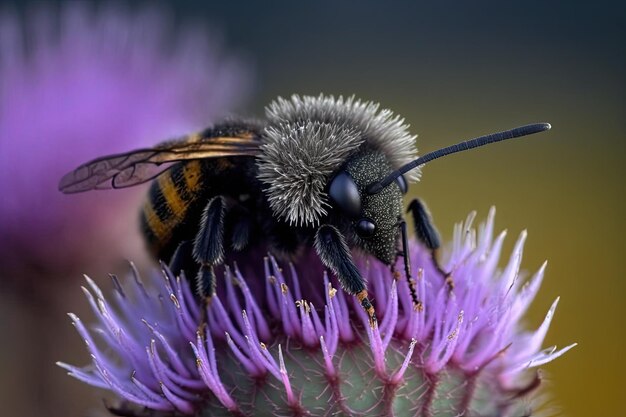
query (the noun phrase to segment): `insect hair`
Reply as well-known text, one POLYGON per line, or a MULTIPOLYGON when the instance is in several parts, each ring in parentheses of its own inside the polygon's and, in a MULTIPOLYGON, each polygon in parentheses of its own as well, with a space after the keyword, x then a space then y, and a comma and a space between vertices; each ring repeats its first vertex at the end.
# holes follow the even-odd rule
MULTIPOLYGON (((269 123, 264 132, 265 140, 258 158, 259 178, 267 187, 266 194, 274 214, 292 224, 315 226, 327 212, 329 205, 325 187, 330 176, 345 163, 347 159, 365 147, 382 152, 395 170, 416 158, 415 136, 410 134, 409 127, 402 118, 387 109, 379 110, 379 104, 356 99, 352 96, 347 98, 320 95, 316 97, 294 95, 289 99, 279 98, 266 107, 266 114, 269 123)), ((420 170, 414 170, 406 177, 414 182, 419 179, 420 170)))

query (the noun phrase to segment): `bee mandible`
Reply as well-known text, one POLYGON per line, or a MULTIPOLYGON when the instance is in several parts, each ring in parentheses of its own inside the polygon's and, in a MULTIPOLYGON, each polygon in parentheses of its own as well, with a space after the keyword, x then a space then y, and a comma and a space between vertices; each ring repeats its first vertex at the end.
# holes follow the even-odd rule
MULTIPOLYGON (((321 95, 317 97, 293 95, 290 99, 279 98, 267 107, 265 122, 228 121, 199 132, 149 148, 99 158, 83 164, 60 179, 59 189, 66 194, 96 189, 125 188, 153 180, 140 217, 144 237, 154 258, 169 262, 173 271, 194 269, 196 292, 207 303, 216 292, 215 266, 222 264, 229 253, 242 251, 254 244, 264 243, 275 256, 293 258, 304 247, 313 247, 323 264, 335 274, 346 292, 357 297, 373 325, 376 321, 375 310, 368 296, 366 282, 354 263, 351 250, 359 250, 391 266, 403 255, 406 281, 412 281, 407 242, 407 224, 404 218, 403 199, 409 183, 419 180, 421 166, 443 156, 496 142, 550 130, 549 123, 538 123, 476 138, 417 157, 415 141, 403 119, 388 110, 379 110, 378 104, 354 99, 321 95)), ((408 207, 417 239, 427 247, 437 268, 446 280, 450 278, 435 256, 441 242, 428 210, 420 199, 413 199, 408 207)), ((411 285, 413 304, 419 305, 418 297, 411 285)))

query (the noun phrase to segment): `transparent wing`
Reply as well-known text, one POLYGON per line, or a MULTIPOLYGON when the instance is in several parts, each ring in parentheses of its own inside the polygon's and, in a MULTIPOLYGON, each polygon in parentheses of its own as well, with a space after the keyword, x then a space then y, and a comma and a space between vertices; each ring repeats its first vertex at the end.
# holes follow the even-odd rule
POLYGON ((191 135, 177 141, 167 142, 150 149, 140 149, 126 153, 111 155, 95 159, 80 166, 71 172, 63 176, 59 184, 59 190, 65 193, 76 193, 96 189, 126 188, 152 180, 176 162, 188 160, 234 156, 253 156, 259 153, 260 139, 252 132, 243 132, 235 136, 202 137, 198 135, 191 135))

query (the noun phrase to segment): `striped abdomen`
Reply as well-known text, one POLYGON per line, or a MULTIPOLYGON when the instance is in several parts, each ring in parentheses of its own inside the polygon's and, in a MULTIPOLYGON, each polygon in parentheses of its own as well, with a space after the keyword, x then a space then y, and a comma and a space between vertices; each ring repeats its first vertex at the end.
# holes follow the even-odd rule
POLYGON ((156 258, 168 261, 181 240, 193 239, 197 230, 202 207, 198 202, 204 192, 202 168, 200 161, 194 161, 178 163, 162 174, 152 183, 141 213, 141 227, 149 249, 156 258))

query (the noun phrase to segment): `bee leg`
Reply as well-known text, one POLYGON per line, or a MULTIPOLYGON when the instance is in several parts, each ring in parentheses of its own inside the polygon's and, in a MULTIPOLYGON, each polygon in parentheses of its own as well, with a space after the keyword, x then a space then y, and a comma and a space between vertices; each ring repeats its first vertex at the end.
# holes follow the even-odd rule
POLYGON ((357 297, 361 305, 368 314, 371 326, 374 327, 377 322, 375 311, 368 297, 368 293, 366 289, 366 283, 353 262, 351 254, 343 236, 336 228, 330 225, 321 225, 317 231, 314 246, 323 264, 336 274, 344 290, 350 294, 357 297))
POLYGON ((454 282, 451 273, 444 270, 441 265, 438 258, 438 253, 440 246, 440 238, 437 230, 433 223, 432 218, 426 206, 421 200, 416 198, 412 200, 408 207, 407 212, 411 213, 414 223, 415 232, 417 239, 425 245, 430 252, 435 267, 444 277, 450 291, 454 288, 454 282))
POLYGON ((408 283, 413 305, 415 311, 420 311, 424 308, 421 302, 418 298, 416 290, 416 283, 412 276, 411 271, 410 256, 408 246, 408 239, 407 224, 405 220, 401 220, 400 224, 402 243, 402 253, 404 262, 404 266, 407 283, 408 283))
POLYGON ((196 291, 203 301, 202 314, 200 328, 201 333, 206 322, 206 310, 211 299, 215 292, 216 281, 214 270, 214 265, 220 264, 223 260, 224 254, 223 242, 224 230, 224 217, 226 209, 226 203, 224 197, 218 196, 211 199, 206 206, 203 212, 199 229, 194 242, 192 254, 194 259, 201 266, 196 276, 196 291))
POLYGON ((252 232, 252 224, 250 218, 250 214, 248 210, 240 206, 235 206, 229 210, 227 217, 228 224, 230 225, 229 235, 231 236, 231 246, 233 250, 239 252, 245 249, 248 245, 250 241, 252 232))
POLYGON ((198 269, 192 254, 193 250, 193 242, 188 240, 180 242, 171 259, 168 266, 174 276, 179 276, 181 272, 186 271, 185 276, 192 276, 196 274, 198 269))

